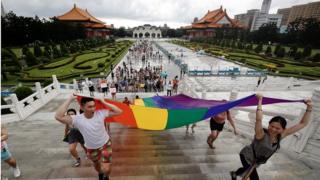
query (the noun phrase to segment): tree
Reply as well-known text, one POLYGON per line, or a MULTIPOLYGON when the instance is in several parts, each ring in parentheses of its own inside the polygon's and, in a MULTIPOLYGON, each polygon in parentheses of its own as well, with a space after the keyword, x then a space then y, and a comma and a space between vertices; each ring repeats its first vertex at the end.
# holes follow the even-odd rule
POLYGON ((298 51, 295 55, 294 59, 297 60, 301 59, 302 57, 302 52, 300 51, 298 51))
POLYGON ((314 55, 311 59, 313 62, 320 62, 320 53, 318 53, 314 55))
POLYGON ((234 39, 231 44, 231 48, 236 48, 236 41, 234 39))
POLYGON ((283 58, 285 56, 286 52, 285 53, 285 48, 282 47, 281 46, 275 55, 280 58, 283 58))
POLYGON ((261 43, 259 44, 258 44, 256 48, 253 50, 257 53, 260 53, 263 49, 263 47, 261 43))
POLYGON ((44 19, 40 20, 38 16, 30 17, 18 16, 12 12, 10 12, 4 16, 1 17, 1 26, 2 34, 5 34, 5 36, 2 36, 2 43, 1 41, 3 47, 12 46, 23 46, 23 45, 35 42, 37 40, 44 42, 48 42, 50 40, 57 42, 63 40, 70 40, 81 39, 85 38, 85 28, 82 24, 76 25, 68 23, 64 23, 60 21, 55 18, 52 18, 48 20, 44 19))
POLYGON ((302 56, 305 57, 309 57, 310 56, 312 51, 312 47, 309 45, 308 45, 304 48, 302 56))
POLYGON ((71 42, 70 45, 70 52, 73 53, 77 52, 78 50, 77 42, 71 42))
POLYGON ((294 21, 288 24, 286 40, 289 43, 294 43, 302 45, 309 44, 313 46, 320 47, 320 38, 314 38, 315 33, 316 34, 320 34, 320 21, 314 18, 309 18, 305 19, 301 18, 299 18, 294 21))
POLYGON ((283 47, 279 44, 278 44, 275 49, 274 54, 277 56, 275 57, 280 57, 281 58, 285 56, 286 52, 285 53, 285 48, 283 47))
POLYGON ((58 49, 57 45, 53 45, 53 52, 52 50, 53 54, 53 58, 57 58, 61 57, 61 53, 60 49, 58 49))
POLYGON ((65 43, 63 41, 60 45, 61 55, 64 56, 68 55, 69 51, 69 50, 65 43))
POLYGON ((22 50, 22 54, 25 55, 26 55, 29 50, 30 49, 26 46, 23 46, 22 50))
POLYGON ((252 44, 248 44, 246 47, 247 50, 250 51, 253 49, 253 45, 252 44))
POLYGON ((268 24, 264 24, 256 31, 254 31, 250 33, 249 34, 248 40, 251 41, 259 43, 263 43, 276 42, 278 39, 279 34, 279 30, 276 25, 275 23, 266 23, 268 24))
POLYGON ((25 59, 28 66, 32 66, 37 65, 41 62, 33 55, 33 52, 32 54, 30 50, 26 52, 25 59))
POLYGON ((244 47, 243 48, 243 43, 239 41, 238 40, 237 47, 239 49, 243 49, 244 47))
POLYGON ((268 56, 272 56, 272 50, 271 46, 268 46, 265 52, 266 55, 268 56))
POLYGON ((39 41, 35 41, 34 44, 34 54, 37 58, 38 57, 42 56, 43 53, 42 52, 39 41))
POLYGON ((48 44, 46 44, 44 48, 44 56, 45 56, 50 59, 52 59, 52 49, 50 45, 48 44))
POLYGON ((288 54, 290 57, 295 57, 295 56, 297 52, 298 48, 296 45, 292 45, 294 46, 291 46, 288 54))

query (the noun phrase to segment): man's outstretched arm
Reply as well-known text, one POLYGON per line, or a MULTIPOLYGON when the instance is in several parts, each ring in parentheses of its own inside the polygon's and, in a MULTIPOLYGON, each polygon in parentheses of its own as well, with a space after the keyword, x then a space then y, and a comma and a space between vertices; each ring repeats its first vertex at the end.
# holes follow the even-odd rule
POLYGON ((109 114, 109 117, 116 116, 116 115, 120 115, 123 111, 121 109, 114 105, 107 102, 106 102, 103 98, 99 100, 102 102, 102 103, 110 108, 111 108, 111 110, 109 114))
POLYGON ((57 109, 55 117, 56 120, 64 124, 72 125, 72 120, 71 116, 67 116, 66 113, 68 108, 71 103, 75 98, 75 96, 73 95, 71 95, 70 98, 69 98, 57 109))

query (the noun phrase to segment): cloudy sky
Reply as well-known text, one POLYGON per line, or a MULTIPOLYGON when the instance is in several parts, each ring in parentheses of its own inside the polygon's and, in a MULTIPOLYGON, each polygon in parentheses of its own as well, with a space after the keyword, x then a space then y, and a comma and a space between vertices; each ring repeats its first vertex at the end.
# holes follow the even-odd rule
MULTIPOLYGON (((220 5, 227 9, 228 14, 232 17, 237 14, 246 12, 249 9, 260 9, 263 0, 147 0, 67 0, 2 0, 6 12, 11 11, 15 12, 17 15, 30 16, 39 15, 37 16, 47 18, 63 14, 72 8, 74 3, 79 7, 84 9, 87 8, 92 15, 102 20, 108 24, 114 24, 116 28, 121 26, 130 27, 146 24, 146 23, 159 26, 165 23, 170 27, 176 28, 190 23, 196 17, 200 18, 209 10, 219 9, 220 5)), ((294 5, 318 1, 320 0, 273 0, 270 12, 275 14, 278 8, 283 8, 290 7, 294 5)))

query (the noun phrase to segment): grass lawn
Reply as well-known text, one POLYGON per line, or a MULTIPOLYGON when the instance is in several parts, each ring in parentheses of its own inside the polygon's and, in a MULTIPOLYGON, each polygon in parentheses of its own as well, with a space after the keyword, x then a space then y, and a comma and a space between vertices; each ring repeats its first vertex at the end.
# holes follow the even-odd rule
MULTIPOLYGON (((74 54, 70 55, 70 57, 66 57, 60 58, 53 60, 53 62, 43 65, 43 67, 50 69, 42 69, 39 67, 35 67, 28 70, 24 71, 24 75, 22 79, 20 79, 20 76, 13 76, 9 75, 9 81, 2 81, 2 85, 15 85, 20 81, 18 80, 26 81, 24 84, 34 85, 34 82, 38 81, 42 82, 45 79, 51 79, 53 74, 57 75, 58 79, 63 82, 72 82, 72 79, 81 77, 80 76, 81 73, 86 77, 90 76, 95 77, 100 75, 100 72, 104 72, 104 74, 108 74, 110 70, 110 64, 112 63, 115 65, 121 60, 131 46, 133 42, 131 41, 120 41, 113 44, 108 44, 91 50, 83 51, 82 53, 74 54), (98 63, 104 63, 105 67, 98 67, 98 63), (118 53, 114 56, 113 54, 118 51, 118 53), (74 66, 78 64, 76 69, 74 66), (87 66, 91 68, 83 67, 87 66), (33 82, 28 82, 32 80, 33 82), (60 66, 61 67, 55 67, 60 66)), ((15 48, 16 53, 20 51, 19 48, 15 48)))
MULTIPOLYGON (((269 66, 274 66, 279 73, 279 75, 290 76, 312 79, 320 79, 320 63, 304 62, 303 60, 297 61, 286 57, 284 58, 267 57, 256 54, 249 54, 242 50, 228 48, 224 48, 209 44, 192 42, 186 41, 177 41, 175 40, 170 42, 186 47, 193 50, 202 49, 209 54, 219 56, 224 55, 231 61, 238 61, 245 64, 247 66, 256 68, 261 69, 265 69, 269 66)), ((312 53, 314 54, 319 52, 320 54, 320 49, 315 49, 312 53)), ((289 47, 285 47, 288 49, 289 51, 289 47)))

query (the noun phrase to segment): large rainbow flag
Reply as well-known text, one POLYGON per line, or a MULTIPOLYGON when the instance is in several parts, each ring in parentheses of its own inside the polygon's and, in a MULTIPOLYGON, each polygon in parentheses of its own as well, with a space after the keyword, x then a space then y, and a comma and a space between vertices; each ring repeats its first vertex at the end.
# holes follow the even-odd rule
MULTIPOLYGON (((243 98, 231 101, 206 100, 193 98, 183 94, 181 94, 174 96, 156 96, 148 98, 136 99, 134 105, 129 106, 123 103, 106 99, 107 102, 116 105, 124 111, 121 115, 106 119, 106 121, 119 123, 126 126, 148 130, 162 130, 176 128, 201 121, 211 117, 222 112, 224 112, 234 107, 253 106, 257 105, 257 99, 254 94, 243 98)), ((303 102, 303 100, 289 100, 264 97, 263 100, 263 104, 286 103, 303 102)), ((96 109, 109 109, 96 99, 96 109)), ((78 96, 78 100, 79 102, 83 96, 78 96)))

